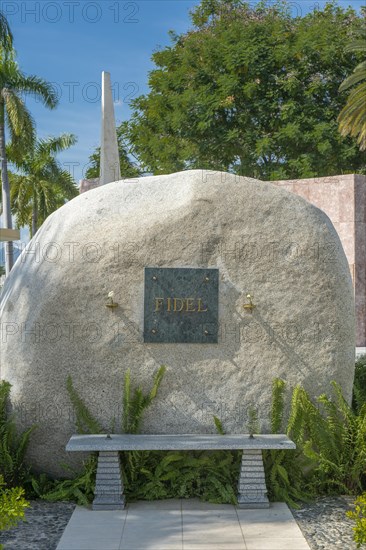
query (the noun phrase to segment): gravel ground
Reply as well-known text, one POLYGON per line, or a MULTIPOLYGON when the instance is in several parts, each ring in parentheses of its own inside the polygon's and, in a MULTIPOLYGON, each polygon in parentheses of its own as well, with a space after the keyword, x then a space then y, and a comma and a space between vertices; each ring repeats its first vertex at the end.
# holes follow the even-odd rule
MULTIPOLYGON (((326 497, 312 503, 303 505, 301 509, 291 510, 312 550, 356 550, 356 546, 353 542, 352 529, 353 522, 345 516, 345 512, 350 509, 354 499, 350 497, 326 497)), ((0 543, 4 544, 5 550, 55 550, 63 532, 76 505, 66 502, 48 503, 44 501, 31 501, 31 508, 26 511, 26 522, 20 522, 16 528, 0 534, 0 543)))
POLYGON ((309 504, 305 504, 298 510, 291 510, 309 545, 312 550, 356 550, 356 545, 353 541, 353 528, 354 522, 345 515, 346 511, 350 510, 355 499, 352 497, 345 496, 341 497, 329 497, 321 498, 316 501, 309 504))
POLYGON ((51 503, 44 501, 30 501, 30 507, 26 511, 26 521, 21 521, 16 528, 0 533, 0 541, 4 546, 4 550, 55 550, 65 528, 75 508, 75 504, 68 502, 59 502, 51 503))

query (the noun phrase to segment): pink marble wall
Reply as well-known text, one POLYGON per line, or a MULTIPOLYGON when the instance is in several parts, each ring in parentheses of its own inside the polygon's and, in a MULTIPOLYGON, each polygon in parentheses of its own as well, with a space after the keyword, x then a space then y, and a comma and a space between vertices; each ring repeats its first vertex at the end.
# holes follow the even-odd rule
POLYGON ((366 347, 366 176, 350 174, 338 176, 297 180, 286 180, 270 182, 301 196, 325 212, 331 220, 338 233, 348 260, 354 286, 357 324, 356 333, 356 347, 366 347))
POLYGON ((360 342, 359 346, 366 347, 366 256, 366 176, 355 175, 355 204, 356 208, 355 221, 355 289, 357 318, 360 342))
POLYGON ((79 180, 80 187, 79 188, 79 192, 80 194, 95 188, 99 186, 99 178, 95 178, 91 179, 85 179, 79 180))

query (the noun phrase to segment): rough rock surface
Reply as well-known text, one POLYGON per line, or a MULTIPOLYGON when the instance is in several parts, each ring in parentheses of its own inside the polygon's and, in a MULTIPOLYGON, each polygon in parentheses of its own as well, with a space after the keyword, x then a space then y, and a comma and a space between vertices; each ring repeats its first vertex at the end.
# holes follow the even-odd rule
POLYGON ((354 361, 354 310, 352 286, 348 265, 336 231, 324 213, 301 198, 269 184, 224 173, 196 170, 173 174, 112 183, 80 195, 49 217, 18 260, 4 287, 1 306, 2 320, 1 377, 12 383, 12 403, 22 428, 37 422, 38 428, 32 437, 29 455, 36 468, 58 476, 63 472, 59 464, 66 459, 64 448, 75 427, 73 411, 65 388, 67 375, 71 375, 76 389, 107 431, 115 418, 114 431, 119 431, 124 373, 130 368, 133 382, 149 389, 153 375, 162 363, 168 367, 158 397, 145 416, 143 430, 147 433, 215 433, 212 415, 220 417, 228 433, 246 431, 250 406, 257 408, 263 431, 268 430, 268 415, 273 377, 282 377, 292 387, 300 383, 315 396, 331 391, 330 382, 337 379, 349 400, 351 395, 354 361), (219 269, 219 344, 148 344, 143 342, 144 266, 161 267, 215 267, 219 269), (256 307, 251 315, 242 308, 251 292, 256 307), (110 290, 120 307, 108 310, 105 305, 110 290))

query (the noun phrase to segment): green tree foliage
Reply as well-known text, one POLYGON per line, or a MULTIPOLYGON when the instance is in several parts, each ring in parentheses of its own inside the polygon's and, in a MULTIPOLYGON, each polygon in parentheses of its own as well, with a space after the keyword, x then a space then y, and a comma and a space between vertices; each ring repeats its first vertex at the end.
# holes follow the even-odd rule
MULTIPOLYGON (((140 175, 140 171, 136 164, 131 161, 129 157, 129 152, 126 144, 125 135, 125 131, 126 123, 122 123, 122 125, 117 128, 117 137, 121 172, 121 176, 123 179, 136 177, 140 175)), ((96 149, 89 158, 89 166, 86 172, 86 178, 90 179, 99 177, 100 173, 100 147, 97 147, 96 149)))
POLYGON ((341 83, 354 67, 354 57, 344 46, 362 26, 362 18, 351 8, 345 10, 330 3, 323 10, 316 9, 303 17, 291 15, 291 5, 284 2, 259 3, 253 7, 237 0, 203 0, 192 14, 192 29, 181 35, 171 32, 172 44, 152 55, 155 66, 149 77, 150 92, 132 101, 133 112, 128 127, 121 128, 145 170, 158 174, 193 168, 202 168, 229 171, 266 180, 325 176, 348 172, 358 172, 366 169, 365 157, 351 138, 343 138, 338 131, 337 117, 345 101, 338 91, 341 83))
MULTIPOLYGON (((35 140, 35 126, 34 121, 25 102, 25 96, 29 94, 38 99, 48 108, 53 109, 57 103, 56 93, 51 84, 38 77, 31 75, 25 75, 19 68, 14 59, 14 52, 9 52, 2 50, 0 45, 0 146, 2 190, 2 203, 5 227, 12 228, 12 222, 10 200, 10 192, 7 161, 5 130, 7 127, 13 146, 13 150, 17 151, 17 155, 23 154, 32 148, 35 140)), ((8 274, 13 264, 13 252, 12 241, 6 244, 6 270, 8 274)))
POLYGON ((9 156, 19 170, 18 174, 10 174, 11 190, 11 204, 12 210, 15 215, 18 226, 29 225, 31 236, 35 234, 38 228, 49 215, 65 203, 66 199, 71 199, 79 194, 78 189, 68 171, 62 168, 56 157, 59 152, 63 151, 76 143, 76 137, 71 134, 64 134, 60 136, 37 140, 34 146, 21 155, 12 152, 12 147, 9 148, 9 156))
POLYGON ((351 43, 345 50, 349 52, 359 52, 363 54, 363 61, 357 65, 352 74, 340 85, 340 91, 351 90, 347 101, 338 118, 340 131, 343 136, 349 135, 356 138, 361 150, 366 150, 366 56, 366 33, 364 33, 364 37, 351 43))

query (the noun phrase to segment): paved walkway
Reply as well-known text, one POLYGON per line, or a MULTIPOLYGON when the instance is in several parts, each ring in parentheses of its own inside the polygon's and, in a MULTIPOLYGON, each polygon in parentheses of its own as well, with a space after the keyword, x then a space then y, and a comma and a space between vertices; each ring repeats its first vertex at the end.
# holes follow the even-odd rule
POLYGON ((271 504, 270 509, 256 510, 241 510, 231 505, 217 505, 200 502, 194 499, 131 503, 124 511, 93 511, 80 507, 76 508, 68 524, 58 545, 56 550, 309 550, 309 546, 286 504, 280 503, 271 504))

